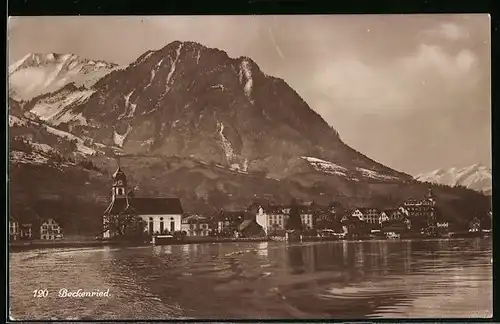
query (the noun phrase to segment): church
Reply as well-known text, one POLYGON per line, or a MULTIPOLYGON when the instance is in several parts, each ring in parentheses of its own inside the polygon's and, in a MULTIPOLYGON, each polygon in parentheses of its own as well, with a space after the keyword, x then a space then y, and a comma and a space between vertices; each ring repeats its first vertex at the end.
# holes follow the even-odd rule
POLYGON ((109 238, 115 235, 105 228, 110 215, 134 215, 138 216, 148 224, 144 230, 151 234, 173 233, 171 232, 181 231, 181 225, 183 210, 179 198, 145 198, 132 196, 129 191, 127 183, 127 177, 119 166, 112 177, 113 182, 112 187, 112 198, 110 204, 103 214, 103 228, 104 226, 103 238, 109 238))

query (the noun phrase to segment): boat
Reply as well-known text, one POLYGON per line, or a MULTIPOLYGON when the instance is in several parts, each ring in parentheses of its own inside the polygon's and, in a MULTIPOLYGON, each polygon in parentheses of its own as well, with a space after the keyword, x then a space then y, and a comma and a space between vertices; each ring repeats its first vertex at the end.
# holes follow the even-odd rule
POLYGON ((386 238, 389 239, 400 239, 400 234, 395 232, 386 232, 386 238))
POLYGON ((153 246, 158 245, 167 245, 173 243, 174 241, 175 240, 173 235, 153 235, 152 238, 151 243, 153 246))
POLYGON ((491 230, 487 229, 483 229, 482 231, 483 237, 490 237, 491 235, 491 230))

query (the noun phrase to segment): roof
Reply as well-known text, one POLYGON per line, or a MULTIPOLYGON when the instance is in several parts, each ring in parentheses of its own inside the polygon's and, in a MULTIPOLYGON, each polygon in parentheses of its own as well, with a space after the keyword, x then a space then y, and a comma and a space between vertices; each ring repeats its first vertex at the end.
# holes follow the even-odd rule
POLYGON ((252 220, 246 220, 242 222, 239 226, 239 230, 241 231, 245 229, 246 227, 250 226, 250 225, 252 222, 252 220))
POLYGON ((214 216, 214 219, 217 220, 236 220, 241 218, 242 220, 244 217, 246 212, 244 211, 233 211, 221 210, 219 213, 214 216))
POLYGON ((248 228, 253 225, 256 225, 261 228, 261 226, 254 220, 244 220, 238 227, 239 231, 242 231, 248 228))
POLYGON ((124 212, 127 207, 127 202, 132 212, 143 215, 154 215, 177 214, 182 214, 183 212, 182 206, 179 198, 138 198, 135 197, 131 198, 118 198, 114 199, 104 214, 118 214, 124 212))
POLYGON ((281 214, 285 212, 283 211, 291 208, 283 205, 270 205, 268 206, 263 206, 264 212, 269 213, 281 214))
POLYGON ((183 218, 182 223, 186 224, 193 223, 206 223, 209 221, 207 217, 199 215, 191 215, 183 218))
POLYGON ((366 213, 371 210, 375 210, 378 214, 379 212, 379 210, 377 208, 373 207, 361 207, 356 209, 360 211, 360 212, 364 214, 365 213, 366 213))

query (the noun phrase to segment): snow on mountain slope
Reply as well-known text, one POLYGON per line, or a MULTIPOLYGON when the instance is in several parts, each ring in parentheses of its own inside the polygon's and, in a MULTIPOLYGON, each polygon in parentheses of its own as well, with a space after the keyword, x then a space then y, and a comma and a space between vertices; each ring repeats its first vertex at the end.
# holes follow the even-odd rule
POLYGON ((379 180, 396 180, 399 178, 391 176, 382 174, 378 172, 370 170, 363 168, 356 168, 357 171, 361 172, 361 174, 365 177, 374 179, 379 180))
POLYGON ((81 58, 73 54, 64 54, 66 55, 52 53, 46 54, 34 53, 36 54, 29 54, 9 67, 9 93, 15 100, 29 100, 40 95, 56 91, 61 88, 70 83, 74 83, 77 87, 83 86, 89 88, 96 82, 110 72, 117 68, 118 65, 102 61, 95 61, 81 58))
POLYGON ((347 176, 347 169, 334 163, 320 159, 312 157, 308 157, 304 156, 302 158, 311 164, 315 170, 330 174, 338 175, 343 176, 347 176))
POLYGON ((353 180, 359 180, 355 177, 368 178, 378 180, 398 180, 398 177, 391 176, 384 174, 371 170, 363 168, 356 167, 355 169, 349 169, 329 161, 324 160, 317 158, 304 156, 300 158, 305 160, 317 171, 323 172, 323 173, 341 176, 349 178, 353 180))
POLYGON ((86 144, 83 139, 72 134, 33 120, 26 118, 22 118, 11 115, 9 115, 9 124, 11 136, 14 138, 22 138, 27 139, 31 146, 47 153, 51 152, 56 149, 52 146, 62 143, 62 141, 74 141, 76 145, 76 153, 83 156, 96 155, 97 153, 97 144, 95 149, 86 144), (56 144, 48 143, 50 135, 55 135, 58 139, 56 144), (47 143, 43 143, 43 139, 47 139, 47 143))
POLYGON ((492 189, 492 176, 491 169, 481 164, 476 164, 471 166, 462 168, 457 168, 453 167, 448 169, 439 169, 428 173, 417 175, 414 179, 425 182, 429 182, 453 186, 460 185, 471 189, 489 194, 492 189))
POLYGON ((25 109, 39 117, 40 119, 48 122, 53 125, 58 125, 62 123, 75 122, 85 126, 87 123, 86 119, 79 113, 74 113, 71 108, 73 106, 85 102, 95 91, 82 88, 77 88, 72 84, 70 84, 57 91, 48 96, 41 96, 30 102, 25 105, 25 109))

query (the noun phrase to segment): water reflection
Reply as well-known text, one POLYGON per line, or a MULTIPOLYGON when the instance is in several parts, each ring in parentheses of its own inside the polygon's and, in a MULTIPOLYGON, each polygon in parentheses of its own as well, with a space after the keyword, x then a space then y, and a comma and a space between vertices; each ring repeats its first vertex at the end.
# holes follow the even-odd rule
POLYGON ((303 249, 301 246, 290 246, 288 247, 287 248, 289 265, 291 269, 291 273, 294 274, 300 274, 305 272, 304 266, 303 249))
POLYGON ((10 263, 12 312, 22 319, 49 319, 53 317, 64 319, 70 316, 104 319, 237 318, 354 318, 381 317, 452 317, 487 316, 492 310, 491 240, 478 239, 470 240, 337 242, 313 244, 252 243, 161 246, 130 249, 98 249, 27 252, 12 254, 10 263), (113 297, 105 300, 75 300, 51 298, 36 300, 25 296, 41 284, 53 289, 64 287, 109 287, 113 297))
POLYGON ((262 257, 264 257, 267 261, 268 253, 268 248, 269 243, 267 242, 260 242, 259 244, 258 242, 257 249, 258 249, 257 254, 262 257))

